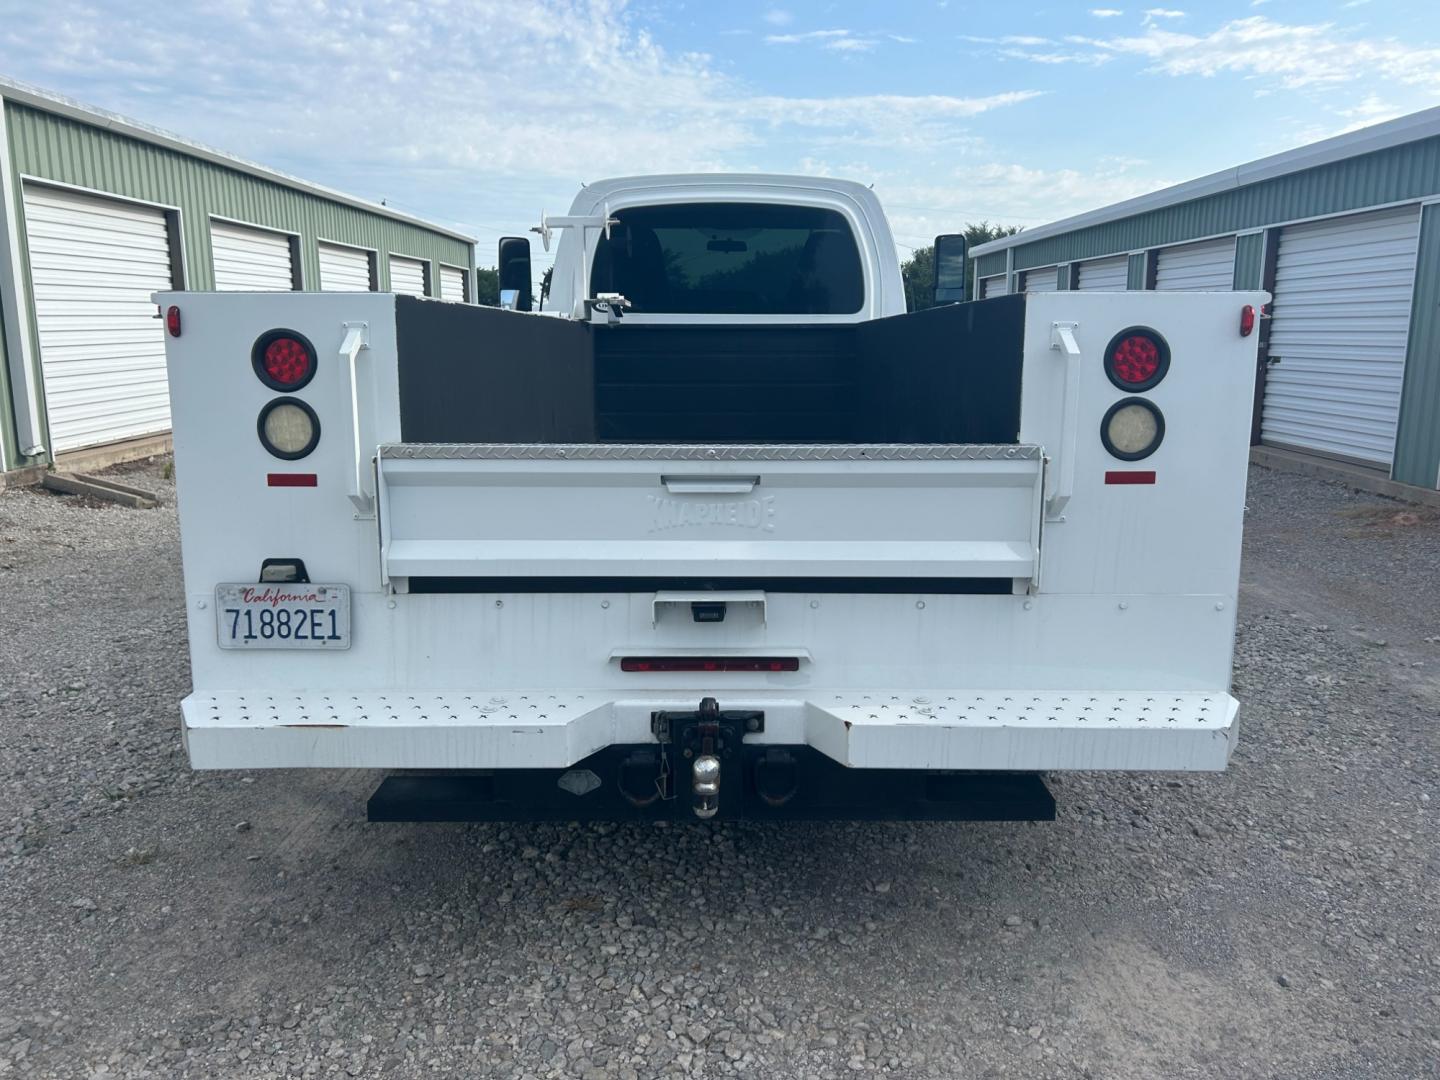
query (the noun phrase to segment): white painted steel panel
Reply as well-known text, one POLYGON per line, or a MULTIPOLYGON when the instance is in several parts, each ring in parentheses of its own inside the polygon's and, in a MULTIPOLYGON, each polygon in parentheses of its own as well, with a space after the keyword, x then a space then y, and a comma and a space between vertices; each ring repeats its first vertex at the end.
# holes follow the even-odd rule
POLYGON ((397 457, 381 451, 382 560, 390 577, 840 576, 1030 578, 1036 567, 1041 466, 1038 452, 1018 459, 833 461, 825 460, 519 460, 456 456, 444 458, 397 457))
POLYGON ((1408 207, 1284 228, 1280 235, 1268 355, 1276 361, 1268 367, 1262 421, 1263 440, 1387 466, 1392 462, 1403 381, 1419 235, 1419 207, 1408 207))
POLYGON ((981 278, 981 299, 1006 295, 1007 291, 1005 274, 996 276, 981 278))
POLYGON ((465 277, 465 272, 460 269, 442 266, 440 270, 440 292, 442 300, 454 302, 464 302, 468 300, 465 277))
POLYGON ((219 291, 288 291, 294 288, 291 240, 285 234, 215 220, 211 222, 212 259, 215 277, 215 288, 219 291))
MULTIPOLYGON (((1236 741, 1238 703, 1226 693, 920 689, 910 686, 895 692, 731 691, 724 696, 727 708, 764 710, 767 730, 746 743, 807 744, 850 768, 1021 770, 1106 769, 1223 770, 1236 741)), ((495 693, 428 691, 385 693, 194 693, 182 703, 187 748, 195 768, 333 767, 338 768, 564 768, 615 742, 650 742, 653 710, 693 708, 693 701, 673 694, 507 690, 495 693)))
POLYGON ((1111 258, 1091 260, 1080 263, 1078 289, 1082 291, 1102 291, 1123 292, 1128 289, 1128 255, 1111 258))
POLYGON ((390 260, 390 289, 391 293, 419 296, 426 296, 425 283, 425 263, 420 260, 391 255, 390 260))
POLYGON ((1200 243, 1160 249, 1158 253, 1156 273, 1156 291, 1199 291, 1203 292, 1232 291, 1234 279, 1234 259, 1236 242, 1233 236, 1200 243))
POLYGON ((150 294, 173 287, 168 232, 164 211, 26 183, 22 191, 51 449, 60 452, 164 432, 170 425, 163 327, 150 294))
POLYGON ((318 246, 320 278, 320 288, 325 291, 370 291, 372 287, 371 272, 371 253, 361 249, 346 246, 320 242, 318 246))
POLYGON ((1023 277, 1024 291, 1029 292, 1058 292, 1058 266, 1052 265, 1047 267, 1043 267, 1026 270, 1023 277))

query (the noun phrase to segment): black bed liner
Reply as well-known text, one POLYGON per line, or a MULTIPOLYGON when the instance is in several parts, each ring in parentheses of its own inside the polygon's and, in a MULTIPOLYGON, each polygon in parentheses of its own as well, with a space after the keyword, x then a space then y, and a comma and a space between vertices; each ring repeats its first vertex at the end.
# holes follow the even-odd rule
POLYGON ((477 306, 396 297, 402 439, 407 442, 1017 443, 1019 426, 1025 297, 1014 295, 853 324, 671 326, 626 324, 598 326, 477 306))

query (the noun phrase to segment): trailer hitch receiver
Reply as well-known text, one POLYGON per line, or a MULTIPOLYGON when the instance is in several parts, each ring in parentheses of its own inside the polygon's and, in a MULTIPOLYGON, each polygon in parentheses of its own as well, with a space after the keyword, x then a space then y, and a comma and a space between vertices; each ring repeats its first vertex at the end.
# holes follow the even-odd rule
POLYGON ((764 712, 749 710, 721 710, 715 697, 705 697, 695 711, 658 711, 652 714, 652 732, 677 761, 676 773, 684 777, 688 765, 692 810, 701 819, 711 819, 721 812, 722 777, 734 777, 736 799, 744 797, 741 784, 743 743, 746 734, 764 732, 764 712))

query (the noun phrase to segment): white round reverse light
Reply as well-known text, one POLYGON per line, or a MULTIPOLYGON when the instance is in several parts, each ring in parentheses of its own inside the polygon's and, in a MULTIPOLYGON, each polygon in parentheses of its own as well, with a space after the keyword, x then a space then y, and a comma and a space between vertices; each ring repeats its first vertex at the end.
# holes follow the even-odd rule
POLYGON ((263 409, 259 418, 258 429, 261 442, 272 455, 287 460, 299 459, 313 451, 319 439, 319 419, 309 405, 295 398, 281 398, 271 402, 263 409))
POLYGON ((1123 460, 1137 460, 1147 457, 1157 449, 1164 437, 1164 421, 1159 409, 1150 402, 1139 398, 1129 398, 1116 403, 1108 410, 1102 422, 1101 435, 1103 444, 1110 454, 1123 460))

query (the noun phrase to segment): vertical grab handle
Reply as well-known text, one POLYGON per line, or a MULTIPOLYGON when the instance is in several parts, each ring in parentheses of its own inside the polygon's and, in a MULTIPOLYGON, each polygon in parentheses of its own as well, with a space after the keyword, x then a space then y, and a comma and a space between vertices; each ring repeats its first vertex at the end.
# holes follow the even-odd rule
POLYGON ((1064 398, 1059 446, 1060 458, 1058 472, 1051 492, 1046 503, 1046 519, 1052 521, 1059 520, 1073 493, 1079 417, 1080 365, 1081 352, 1074 335, 1079 323, 1069 322, 1054 322, 1052 326, 1050 348, 1062 354, 1062 361, 1065 365, 1064 380, 1064 398))
POLYGON ((373 493, 367 490, 365 460, 362 452, 358 376, 357 365, 360 352, 368 349, 368 324, 363 322, 346 322, 344 326, 345 334, 338 352, 342 370, 348 390, 353 473, 349 480, 349 497, 358 513, 372 512, 374 503, 373 493))

